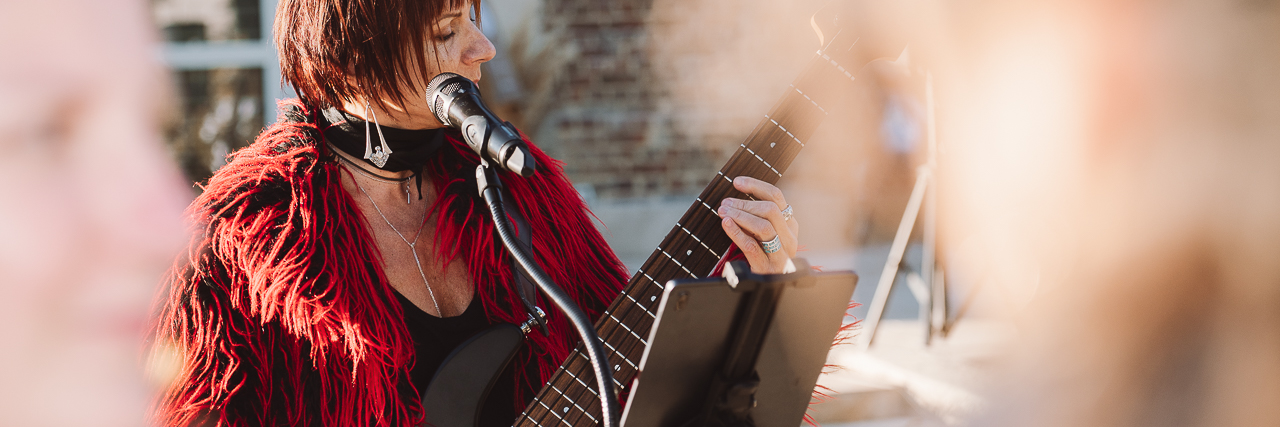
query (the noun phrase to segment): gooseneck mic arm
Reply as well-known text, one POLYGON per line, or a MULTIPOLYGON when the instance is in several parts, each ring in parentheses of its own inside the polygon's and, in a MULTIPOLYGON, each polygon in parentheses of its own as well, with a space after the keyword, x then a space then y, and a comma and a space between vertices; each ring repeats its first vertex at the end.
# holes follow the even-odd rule
POLYGON ((503 169, 527 177, 534 173, 536 166, 521 135, 511 124, 500 119, 487 108, 481 99, 479 90, 473 81, 455 73, 440 73, 429 82, 426 92, 426 97, 430 108, 440 122, 449 127, 460 130, 466 142, 481 158, 503 169))
POLYGON ((566 293, 547 276, 535 262, 533 257, 519 245, 504 209, 501 186, 497 170, 489 165, 487 161, 482 160, 476 171, 479 191, 485 200, 503 244, 515 259, 521 271, 535 283, 538 287, 568 318, 582 339, 595 374, 599 391, 604 427, 617 427, 620 421, 619 404, 613 384, 613 374, 605 355, 602 343, 590 321, 587 317, 566 293))
POLYGON ((460 130, 467 143, 481 158, 480 164, 477 168, 478 190, 486 202, 503 245, 517 262, 519 268, 568 318, 582 340, 596 377, 605 427, 617 427, 620 420, 619 404, 613 384, 613 373, 604 352, 602 343, 589 319, 573 301, 535 262, 533 256, 519 244, 504 209, 498 167, 525 177, 532 176, 536 167, 535 162, 518 131, 509 123, 498 119, 482 102, 478 88, 471 80, 453 73, 443 73, 430 80, 426 94, 430 108, 440 121, 450 127, 460 130))

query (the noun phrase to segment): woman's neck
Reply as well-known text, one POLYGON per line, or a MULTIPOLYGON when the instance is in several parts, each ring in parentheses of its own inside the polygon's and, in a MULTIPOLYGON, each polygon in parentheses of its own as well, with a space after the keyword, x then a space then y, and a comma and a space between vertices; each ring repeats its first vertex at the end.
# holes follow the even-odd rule
MULTIPOLYGON (((370 170, 366 167, 362 172, 372 174, 390 180, 401 180, 409 178, 413 175, 413 171, 409 170, 402 171, 370 170)), ((356 165, 364 164, 364 161, 357 157, 340 149, 334 147, 333 152, 345 159, 351 164, 356 165)))
POLYGON ((347 101, 341 106, 342 110, 365 121, 395 128, 409 130, 420 130, 440 128, 444 126, 431 114, 412 114, 399 107, 385 101, 378 101, 366 104, 363 100, 347 101))

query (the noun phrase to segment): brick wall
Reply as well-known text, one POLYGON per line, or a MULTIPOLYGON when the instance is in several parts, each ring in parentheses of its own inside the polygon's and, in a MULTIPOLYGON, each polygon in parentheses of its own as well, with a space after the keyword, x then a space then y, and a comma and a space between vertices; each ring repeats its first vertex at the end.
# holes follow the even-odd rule
MULTIPOLYGON (((616 249, 651 236, 659 239, 782 94, 819 47, 809 17, 823 5, 822 0, 791 0, 782 5, 773 0, 487 0, 494 21, 504 35, 494 38, 501 55, 510 60, 524 90, 500 113, 530 134, 536 143, 564 162, 570 178, 588 197, 595 195, 594 207, 611 230, 624 234, 610 241, 616 249), (652 227, 632 227, 630 212, 638 210, 671 217, 652 221, 652 227)), ((809 231, 804 245, 818 250, 892 238, 913 182, 915 161, 888 151, 878 142, 884 93, 873 90, 857 96, 859 107, 836 110, 781 183, 809 231)), ((657 241, 636 245, 635 256, 642 259, 657 241)), ((496 92, 485 88, 488 100, 496 92)))
POLYGON ((651 0, 546 0, 541 18, 544 31, 553 35, 550 48, 561 52, 548 83, 543 88, 542 108, 537 114, 536 137, 557 157, 565 161, 567 173, 580 188, 603 199, 693 194, 699 192, 729 152, 691 141, 677 125, 667 101, 667 86, 657 83, 650 56, 651 38, 647 24, 652 4, 651 0))

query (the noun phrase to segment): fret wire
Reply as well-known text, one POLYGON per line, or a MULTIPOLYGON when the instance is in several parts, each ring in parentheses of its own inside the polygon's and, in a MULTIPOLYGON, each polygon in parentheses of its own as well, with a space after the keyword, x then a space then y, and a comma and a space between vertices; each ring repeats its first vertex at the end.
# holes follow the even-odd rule
MULTIPOLYGON (((638 360, 639 356, 639 352, 632 352, 637 345, 643 345, 644 341, 639 337, 643 336, 647 337, 655 318, 646 317, 633 319, 629 325, 614 320, 614 325, 610 325, 611 329, 610 331, 611 339, 607 341, 612 341, 614 346, 620 354, 624 356, 628 364, 638 367, 633 360, 638 360), (617 335, 624 335, 620 337, 617 335)), ((644 347, 640 347, 641 352, 644 347)))
POLYGON ((646 321, 650 323, 654 317, 650 309, 641 304, 637 311, 636 304, 626 303, 621 303, 614 310, 601 317, 601 322, 597 323, 597 328, 602 339, 608 341, 616 341, 620 339, 625 339, 628 333, 620 331, 618 326, 625 322, 635 324, 646 321))
POLYGON ((657 318, 656 316, 649 308, 639 301, 630 295, 624 292, 622 294, 632 301, 635 305, 640 307, 647 314, 651 317, 657 318))
MULTIPOLYGON (((561 392, 561 397, 569 401, 579 408, 585 408, 576 402, 582 401, 586 408, 591 409, 583 409, 582 413, 590 417, 594 422, 593 410, 598 409, 599 395, 594 389, 594 381, 589 385, 575 374, 568 372, 583 387, 577 387, 577 395, 572 397, 568 396, 568 391, 561 392)), ((570 356, 579 366, 590 366, 590 360, 580 351, 575 350, 570 356)), ((615 385, 620 385, 618 381, 614 379, 615 385)), ((556 407, 562 407, 560 403, 557 403, 556 407)))
MULTIPOLYGON (((565 420, 558 408, 566 407, 561 401, 568 401, 576 405, 577 400, 569 398, 560 388, 550 384, 543 395, 552 394, 552 396, 538 396, 537 400, 541 406, 561 420, 565 420), (549 407, 546 403, 549 400, 553 401, 554 405, 549 407)), ((582 400, 584 391, 595 394, 595 390, 584 383, 572 372, 580 367, 581 363, 575 363, 573 355, 579 353, 576 349, 567 361, 564 372, 585 386, 579 387, 578 398, 582 400)), ((568 382, 560 386, 568 390, 573 382, 568 382)), ((546 416, 541 417, 545 420, 546 416)))
MULTIPOLYGON (((585 382, 579 377, 570 370, 567 370, 568 375, 575 381, 581 385, 583 389, 587 390, 594 394, 596 393, 592 385, 585 382)), ((581 354, 575 351, 576 352, 571 353, 571 359, 574 354, 581 354)))
POLYGON ((585 391, 592 390, 588 388, 572 387, 573 383, 568 383, 563 390, 553 385, 551 386, 553 390, 559 393, 559 397, 555 400, 553 405, 550 405, 550 410, 557 414, 560 418, 565 420, 572 425, 577 426, 581 420, 583 414, 595 421, 595 418, 588 409, 579 404, 580 401, 589 408, 598 405, 598 399, 594 399, 590 396, 584 395, 585 391), (577 388, 576 396, 570 396, 574 388, 577 388), (579 410, 570 412, 570 406, 579 410))
POLYGON ((613 350, 616 355, 624 362, 628 365, 638 369, 638 365, 632 360, 638 358, 634 355, 628 353, 639 339, 620 324, 615 322, 609 332, 609 339, 602 339, 603 343, 613 350))
POLYGON ((774 119, 770 118, 770 120, 773 124, 784 132, 796 142, 800 144, 802 148, 806 145, 797 137, 780 124, 774 119))
POLYGON ((792 85, 803 92, 817 105, 839 105, 843 97, 841 95, 849 93, 852 88, 854 82, 819 57, 815 57, 806 67, 792 85))
MULTIPOLYGON (((653 315, 652 310, 647 306, 641 303, 633 297, 632 293, 641 289, 628 288, 619 294, 617 302, 608 309, 605 314, 621 316, 627 319, 633 312, 634 306, 639 305, 639 308, 649 316, 653 315), (627 304, 628 300, 635 304, 627 304)), ((605 326, 598 322, 598 326, 605 326)))
POLYGON ((809 101, 816 107, 825 115, 829 114, 825 109, 818 104, 816 100, 813 99, 806 94, 793 84, 792 83, 791 87, 799 94, 809 101))
POLYGON ((690 276, 695 278, 698 276, 693 273, 681 263, 664 250, 660 250, 670 261, 675 263, 678 266, 690 276))
MULTIPOLYGON (((560 416, 558 412, 546 405, 546 403, 540 400, 538 403, 545 408, 547 413, 556 416, 560 423, 563 423, 572 427, 573 425, 560 416)), ((545 416, 544 419, 545 422, 545 416)))
MULTIPOLYGON (((578 405, 579 404, 575 401, 570 400, 571 405, 580 412, 585 415, 594 422, 599 423, 599 421, 590 413, 585 409, 578 405)), ((558 392, 563 396, 565 392, 556 388, 553 384, 551 387, 558 392)))
POLYGON ((714 208, 713 208, 701 198, 697 198, 696 201, 704 207, 713 215, 718 217, 718 214, 714 208))
MULTIPOLYGON (((704 230, 713 229, 714 225, 720 223, 720 218, 718 214, 708 206, 705 210, 696 208, 698 205, 709 206, 703 198, 709 195, 704 193, 691 208, 693 209, 690 213, 681 218, 679 222, 689 229, 694 230, 704 230)), ((719 203, 719 201, 714 202, 719 203)))
POLYGON ((783 175, 778 171, 758 154, 744 144, 742 144, 741 147, 754 156, 758 160, 770 169, 774 174, 778 175, 779 180, 783 175))
MULTIPOLYGON (((579 365, 586 367, 591 367, 592 365, 589 357, 580 345, 574 352, 570 354, 570 358, 577 357, 579 365)), ((574 374, 574 379, 578 379, 578 383, 583 384, 590 384, 585 387, 586 391, 590 392, 590 396, 579 395, 578 398, 594 399, 598 401, 600 395, 595 391, 596 383, 594 380, 584 382, 575 375, 574 374)), ((616 378, 612 378, 615 387, 621 387, 622 383, 616 378)), ((593 372, 594 368, 590 368, 587 372, 593 372)))
POLYGON ((719 175, 726 181, 731 185, 732 185, 733 181, 722 172, 718 172, 719 175))
POLYGON ((682 225, 682 224, 678 222, 675 225, 696 241, 704 248, 711 253, 713 257, 720 258, 718 257, 722 256, 714 251, 702 241, 703 240, 682 225))
MULTIPOLYGON (((608 318, 631 320, 638 320, 645 317, 656 318, 655 314, 650 307, 635 299, 630 292, 632 289, 621 293, 617 302, 606 311, 607 316, 602 316, 602 320, 608 318), (641 312, 644 312, 643 316, 636 313, 635 306, 639 306, 641 312), (635 304, 627 304, 628 299, 635 304)), ((610 326, 605 323, 598 322, 597 329, 602 330, 608 326, 610 326)), ((602 338, 606 340, 612 339, 612 337, 605 338, 606 335, 613 335, 601 333, 602 338)))
POLYGON ((847 70, 840 64, 834 59, 824 52, 819 49, 818 53, 824 60, 828 61, 831 65, 835 67, 847 77, 852 81, 856 79, 855 78, 850 71, 847 70))
POLYGON ((620 326, 629 332, 633 336, 641 342, 647 345, 646 341, 638 335, 630 328, 611 315, 610 318, 613 318, 616 323, 617 321, 620 326))
MULTIPOLYGON (((532 411, 527 417, 539 424, 539 421, 546 421, 546 414, 538 414, 539 410, 538 406, 546 408, 548 412, 552 412, 545 402, 557 398, 554 394, 551 385, 563 381, 569 381, 564 377, 567 375, 577 380, 577 378, 573 371, 579 368, 573 364, 574 360, 571 356, 563 363, 558 371, 552 377, 542 391, 535 398, 539 405, 530 407, 532 411)), ((572 384, 572 382, 567 382, 567 384, 572 384)))
MULTIPOLYGON (((653 297, 660 296, 664 290, 664 286, 647 274, 642 271, 640 273, 645 277, 645 281, 638 282, 634 289, 642 291, 639 294, 642 300, 644 296, 649 296, 653 297)), ((656 310, 657 303, 656 298, 651 302, 652 310, 656 310)))
MULTIPOLYGON (((629 331, 631 335, 615 340, 614 346, 618 350, 620 354, 626 355, 626 360, 628 365, 635 366, 638 371, 637 362, 647 344, 643 339, 640 339, 634 329, 631 329, 626 325, 618 324, 620 330, 629 331)), ((640 321, 635 329, 645 329, 645 336, 652 325, 652 321, 640 321)), ((624 376, 623 380, 629 380, 630 378, 624 376)))
POLYGON ((821 122, 823 118, 819 111, 810 103, 798 96, 791 95, 785 97, 774 110, 770 112, 770 120, 779 124, 786 123, 785 128, 789 131, 798 139, 808 138, 821 122))
MULTIPOLYGON (((637 365, 629 359, 622 355, 622 360, 634 370, 638 370, 638 365, 637 365)), ((621 355, 621 353, 612 345, 606 342, 603 344, 613 350, 615 354, 621 355)))
MULTIPOLYGON (((750 176, 771 183, 776 183, 776 178, 759 162, 744 166, 744 167, 741 173, 743 175, 750 176)), ((746 198, 755 201, 756 199, 752 196, 746 194, 746 198)))
MULTIPOLYGON (((636 360, 642 353, 656 314, 657 298, 663 293, 666 279, 684 276, 703 277, 693 271, 713 268, 733 241, 719 232, 719 218, 714 209, 726 197, 747 197, 732 187, 732 177, 750 176, 772 182, 780 178, 824 116, 830 113, 824 106, 831 91, 814 90, 809 82, 830 80, 838 69, 849 80, 853 76, 828 55, 820 53, 824 59, 812 61, 788 92, 733 155, 733 159, 721 170, 668 235, 659 249, 654 252, 597 324, 606 345, 611 352, 608 359, 616 365, 614 382, 621 390, 623 382, 633 378, 638 368, 636 360)), ((562 421, 583 415, 596 422, 590 408, 597 408, 574 398, 573 394, 590 394, 586 399, 595 399, 594 381, 586 383, 576 374, 591 366, 579 347, 560 369, 566 375, 555 375, 539 398, 565 399, 573 409, 565 416, 561 415, 565 406, 555 401, 561 412, 545 405, 553 400, 534 406, 535 411, 522 414, 523 419, 542 426, 535 416, 538 411, 552 412, 562 421)), ((543 413, 544 422, 551 417, 543 413)))
MULTIPOLYGON (((630 363, 630 360, 615 347, 611 342, 618 342, 625 337, 618 337, 618 328, 609 324, 607 328, 597 328, 601 330, 598 334, 601 338, 602 344, 611 351, 611 354, 605 356, 610 358, 614 357, 618 357, 630 363)), ((605 319, 612 319, 611 315, 605 319)))
POLYGON ((693 253, 698 241, 683 233, 675 232, 676 226, 667 234, 663 241, 659 244, 659 248, 678 258, 677 259, 686 264, 690 262, 690 259, 695 259, 693 253))
MULTIPOLYGON (((659 248, 675 263, 679 265, 683 270, 692 277, 704 277, 693 270, 699 266, 710 265, 714 266, 719 260, 720 256, 703 242, 691 233, 675 232, 669 235, 659 248)), ((719 231, 719 221, 706 225, 719 231)), ((673 231, 680 230, 684 227, 680 226, 673 228, 673 231)))

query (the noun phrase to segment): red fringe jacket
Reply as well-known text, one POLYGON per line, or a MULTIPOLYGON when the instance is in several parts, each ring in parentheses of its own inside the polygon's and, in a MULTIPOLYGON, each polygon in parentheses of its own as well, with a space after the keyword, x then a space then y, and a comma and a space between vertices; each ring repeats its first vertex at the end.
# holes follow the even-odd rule
MULTIPOLYGON (((379 266, 378 253, 362 216, 340 184, 340 171, 316 124, 317 111, 295 100, 281 103, 284 119, 265 130, 253 144, 233 154, 229 163, 214 175, 187 213, 201 229, 188 252, 169 274, 156 328, 155 350, 179 356, 178 375, 156 406, 156 421, 162 425, 275 426, 283 425, 402 426, 415 423, 422 415, 417 393, 409 379, 414 346, 404 324, 401 309, 379 266)), ((517 209, 529 220, 538 263, 595 319, 627 281, 626 271, 592 224, 585 205, 564 175, 561 165, 531 144, 532 155, 543 168, 532 178, 510 177, 504 181, 517 209)), ((507 284, 513 282, 508 256, 496 240, 492 222, 476 192, 474 171, 479 159, 455 137, 429 162, 425 173, 440 196, 434 203, 437 256, 443 261, 464 261, 489 320, 519 323, 525 314, 507 284)), ((536 333, 514 363, 535 363, 544 382, 568 354, 577 339, 564 316, 551 313, 549 338, 536 333)))

